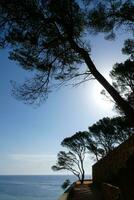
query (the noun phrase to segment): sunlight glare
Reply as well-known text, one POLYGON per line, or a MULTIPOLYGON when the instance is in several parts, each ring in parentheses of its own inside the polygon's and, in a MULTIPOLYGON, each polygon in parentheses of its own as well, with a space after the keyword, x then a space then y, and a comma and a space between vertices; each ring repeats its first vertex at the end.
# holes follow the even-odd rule
MULTIPOLYGON (((92 86, 92 91, 91 91, 92 93, 92 97, 94 102, 96 106, 96 108, 103 110, 107 110, 112 111, 113 107, 113 103, 103 95, 101 93, 102 90, 104 90, 103 86, 101 86, 101 84, 96 81, 95 80, 92 86)), ((111 81, 107 79, 109 82, 111 81)))
POLYGON ((101 94, 101 92, 103 89, 103 88, 99 83, 95 83, 93 87, 93 92, 92 90, 93 96, 94 101, 96 105, 96 106, 100 107, 100 108, 105 110, 110 109, 112 109, 112 103, 107 99, 106 98, 106 97, 101 94))

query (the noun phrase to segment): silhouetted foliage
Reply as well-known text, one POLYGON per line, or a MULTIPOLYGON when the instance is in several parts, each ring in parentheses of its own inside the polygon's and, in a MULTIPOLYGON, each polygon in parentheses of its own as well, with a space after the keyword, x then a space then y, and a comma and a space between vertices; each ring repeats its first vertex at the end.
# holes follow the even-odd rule
POLYGON ((24 69, 34 71, 35 75, 32 80, 27 80, 23 85, 18 88, 14 83, 15 90, 13 91, 17 98, 23 100, 27 103, 39 103, 46 99, 50 91, 55 87, 61 85, 70 80, 72 82, 74 78, 84 77, 79 81, 81 82, 86 81, 95 77, 99 82, 105 88, 115 101, 121 108, 132 123, 134 123, 134 111, 132 108, 118 93, 97 70, 89 55, 90 51, 89 43, 87 39, 92 30, 99 32, 100 31, 112 33, 116 26, 122 24, 127 28, 131 27, 133 20, 133 3, 125 1, 124 2, 116 0, 117 1, 86 1, 89 6, 84 6, 85 1, 65 0, 58 0, 58 4, 56 0, 22 0, 24 1, 16 0, 0 0, 0 46, 3 47, 9 46, 11 50, 10 53, 10 59, 17 61, 24 69), (85 63, 87 65, 87 69, 81 65, 85 63))
MULTIPOLYGON (((128 59, 125 62, 121 63, 116 63, 113 67, 112 72, 111 70, 110 75, 112 79, 112 83, 116 89, 117 89, 121 96, 127 100, 132 107, 134 107, 134 60, 132 59, 128 59)), ((124 115, 124 114, 118 105, 114 101, 115 106, 114 106, 116 110, 119 114, 124 115)), ((102 90, 101 93, 103 95, 108 99, 111 101, 113 101, 112 100, 108 94, 105 90, 102 90)))
POLYGON ((79 132, 77 133, 71 137, 66 138, 62 141, 61 145, 66 148, 69 149, 69 152, 61 151, 58 155, 58 160, 56 164, 57 165, 52 166, 52 169, 55 170, 65 170, 65 169, 72 172, 75 176, 77 176, 79 180, 83 183, 85 174, 84 167, 84 161, 86 152, 86 148, 84 144, 84 139, 82 136, 82 132, 79 132))
POLYGON ((56 171, 63 170, 67 170, 71 172, 83 183, 85 174, 84 165, 85 154, 91 154, 96 160, 97 161, 105 156, 120 144, 125 141, 131 136, 134 134, 134 128, 131 128, 128 123, 125 117, 119 117, 111 118, 111 119, 107 117, 100 120, 91 126, 89 127, 89 131, 78 132, 73 135, 70 137, 66 138, 62 141, 61 145, 69 150, 68 152, 62 151, 59 152, 57 156, 57 161, 56 165, 52 166, 52 169, 56 171))
POLYGON ((90 137, 92 136, 92 138, 96 145, 96 149, 98 149, 98 155, 99 157, 103 157, 108 153, 113 150, 116 146, 128 139, 133 133, 134 135, 134 128, 130 128, 125 118, 124 117, 120 117, 112 118, 111 119, 107 117, 100 120, 96 123, 89 127, 90 137))
MULTIPOLYGON (((95 158, 97 162, 98 160, 106 155, 116 147, 123 142, 127 140, 130 136, 134 134, 134 128, 131 128, 128 123, 125 117, 119 117, 111 118, 111 119, 107 117, 100 120, 91 126, 89 127, 89 131, 80 132, 81 136, 80 144, 79 145, 87 149, 89 154, 92 154, 94 159, 95 158)), ((76 135, 79 139, 79 134, 76 133, 73 137, 76 137, 76 135)))
POLYGON ((124 48, 123 46, 122 52, 125 54, 130 55, 130 57, 133 61, 134 59, 134 39, 127 39, 124 43, 124 48))
POLYGON ((58 158, 57 157, 57 161, 56 165, 52 166, 52 170, 57 171, 63 170, 67 170, 74 174, 80 181, 80 177, 79 166, 78 168, 79 163, 76 156, 73 152, 69 151, 70 152, 60 151, 57 156, 58 158))
POLYGON ((130 60, 127 60, 123 63, 117 63, 114 65, 112 70, 110 74, 113 80, 113 84, 117 87, 119 91, 120 90, 121 93, 126 93, 126 95, 130 93, 134 92, 134 61, 130 60))
POLYGON ((93 159, 95 155, 96 162, 97 161, 98 161, 100 157, 103 153, 102 151, 104 151, 100 148, 99 148, 97 143, 94 139, 93 134, 90 132, 84 131, 83 133, 82 131, 82 135, 84 142, 85 143, 80 145, 84 145, 86 147, 87 151, 87 153, 92 154, 93 154, 93 159))
MULTIPOLYGON (((113 85, 115 86, 122 96, 124 96, 129 103, 130 103, 133 108, 134 106, 134 61, 129 59, 122 63, 116 63, 113 67, 112 71, 111 71, 110 75, 113 81, 113 85)), ((118 106, 116 106, 118 110, 119 109, 120 110, 118 106)))
POLYGON ((69 179, 66 179, 61 186, 63 188, 61 189, 66 189, 70 184, 71 183, 69 179))
POLYGON ((117 28, 121 28, 125 29, 126 25, 128 29, 128 30, 134 33, 133 25, 134 21, 134 5, 133 0, 127 0, 123 1, 117 0, 98 0, 100 1, 96 1, 96 5, 89 14, 89 21, 90 27, 92 27, 94 32, 96 33, 100 32, 104 32, 106 36, 105 38, 108 39, 114 39, 115 37, 116 32, 117 28))

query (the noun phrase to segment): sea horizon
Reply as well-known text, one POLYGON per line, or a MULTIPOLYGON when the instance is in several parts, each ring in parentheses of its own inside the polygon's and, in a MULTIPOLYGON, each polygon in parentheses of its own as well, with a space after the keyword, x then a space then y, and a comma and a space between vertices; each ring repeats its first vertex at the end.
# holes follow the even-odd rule
MULTIPOLYGON (((75 175, 67 174, 0 174, 0 176, 73 176, 75 175)), ((85 176, 92 176, 90 174, 86 174, 85 176)))
POLYGON ((78 179, 75 176, 71 175, 63 175, 59 174, 61 175, 0 175, 0 199, 5 200, 45 200, 58 200, 58 199, 62 194, 64 191, 61 187, 61 186, 66 179, 69 179, 71 183, 72 183, 78 179))

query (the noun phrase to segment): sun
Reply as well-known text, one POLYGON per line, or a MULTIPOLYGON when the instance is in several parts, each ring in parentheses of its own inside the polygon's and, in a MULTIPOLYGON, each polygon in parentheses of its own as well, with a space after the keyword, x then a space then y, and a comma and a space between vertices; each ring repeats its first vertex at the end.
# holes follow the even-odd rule
POLYGON ((97 108, 101 109, 102 110, 107 110, 112 111, 113 107, 113 102, 109 101, 111 100, 105 97, 105 96, 101 94, 101 91, 105 89, 103 88, 105 87, 101 86, 101 84, 96 81, 95 80, 92 86, 91 90, 93 101, 97 108))
POLYGON ((93 95, 94 103, 95 101, 96 105, 101 106, 104 110, 107 109, 112 109, 113 105, 113 103, 103 95, 101 93, 102 90, 104 90, 104 86, 103 88, 99 83, 95 82, 97 83, 94 83, 93 88, 93 95))

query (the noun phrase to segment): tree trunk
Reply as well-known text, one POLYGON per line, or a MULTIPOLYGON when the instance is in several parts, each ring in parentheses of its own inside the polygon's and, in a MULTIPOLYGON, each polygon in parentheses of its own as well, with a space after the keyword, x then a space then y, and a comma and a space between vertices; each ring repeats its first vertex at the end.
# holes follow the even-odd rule
POLYGON ((115 101, 121 109, 122 109, 131 125, 134 125, 134 110, 128 103, 128 102, 123 99, 119 94, 109 83, 100 73, 96 68, 87 51, 82 48, 81 48, 77 45, 73 39, 69 39, 70 43, 72 47, 81 57, 84 60, 93 76, 94 76, 99 83, 103 86, 115 101))
POLYGON ((99 161, 97 153, 95 153, 97 163, 99 161))
POLYGON ((80 157, 81 169, 81 184, 83 184, 85 176, 84 166, 83 165, 83 161, 84 161, 80 155, 79 159, 80 157))
POLYGON ((81 184, 83 184, 85 175, 84 169, 81 177, 81 184))

